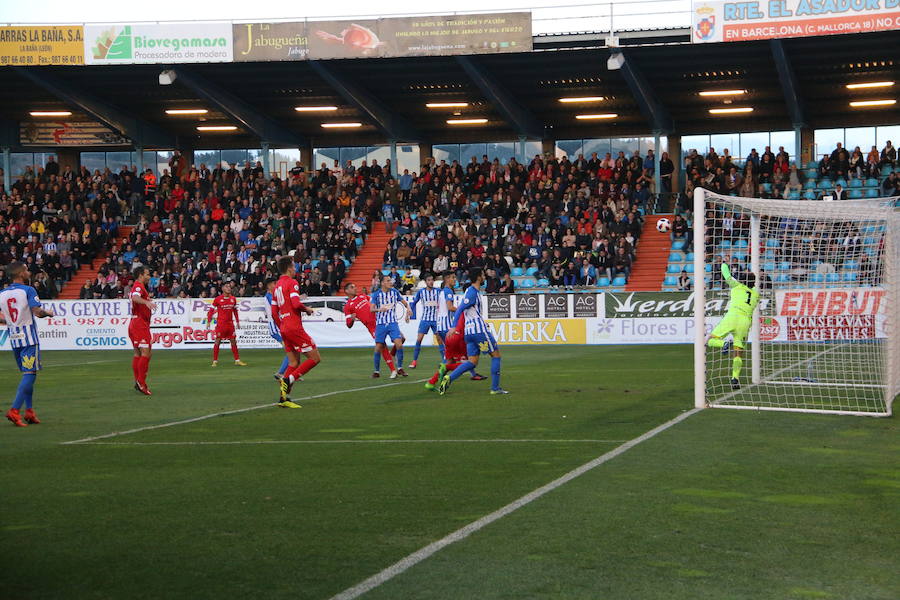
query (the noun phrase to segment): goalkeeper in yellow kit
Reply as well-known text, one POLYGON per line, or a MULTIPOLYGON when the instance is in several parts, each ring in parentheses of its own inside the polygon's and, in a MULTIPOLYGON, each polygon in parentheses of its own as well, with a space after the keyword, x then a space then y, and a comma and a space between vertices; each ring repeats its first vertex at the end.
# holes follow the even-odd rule
POLYGON ((710 348, 722 348, 722 354, 727 356, 732 349, 732 341, 724 340, 728 335, 732 335, 734 351, 731 384, 734 390, 740 389, 739 378, 743 364, 742 356, 752 321, 754 311, 759 301, 759 292, 756 286, 757 282, 755 273, 750 272, 746 274, 746 285, 733 277, 727 263, 723 262, 721 266, 722 277, 731 289, 730 298, 725 316, 713 330, 707 344, 710 348))

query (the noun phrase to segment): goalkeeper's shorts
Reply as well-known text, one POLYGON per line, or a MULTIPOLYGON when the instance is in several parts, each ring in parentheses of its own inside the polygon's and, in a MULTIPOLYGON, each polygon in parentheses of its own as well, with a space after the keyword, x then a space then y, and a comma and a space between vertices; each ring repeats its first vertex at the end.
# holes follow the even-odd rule
POLYGON ((732 313, 725 315, 712 332, 712 336, 719 338, 724 338, 731 333, 733 339, 734 347, 740 349, 744 349, 747 337, 749 333, 752 318, 745 315, 732 313))

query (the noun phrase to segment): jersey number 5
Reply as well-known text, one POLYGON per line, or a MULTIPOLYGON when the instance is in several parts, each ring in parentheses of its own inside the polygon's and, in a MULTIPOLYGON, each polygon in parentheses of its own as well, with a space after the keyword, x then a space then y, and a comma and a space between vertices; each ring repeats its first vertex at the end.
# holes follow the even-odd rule
POLYGON ((14 298, 9 298, 7 301, 7 307, 11 320, 15 323, 18 319, 19 312, 16 306, 16 302, 14 298))

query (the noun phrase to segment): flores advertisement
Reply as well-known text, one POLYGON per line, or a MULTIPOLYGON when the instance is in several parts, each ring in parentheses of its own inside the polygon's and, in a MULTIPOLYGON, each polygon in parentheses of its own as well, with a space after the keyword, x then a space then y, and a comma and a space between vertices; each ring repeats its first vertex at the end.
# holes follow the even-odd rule
POLYGON ((187 24, 154 24, 84 25, 84 50, 85 64, 91 65, 114 64, 133 64, 231 62, 233 57, 232 46, 232 26, 228 23, 201 23, 187 24))

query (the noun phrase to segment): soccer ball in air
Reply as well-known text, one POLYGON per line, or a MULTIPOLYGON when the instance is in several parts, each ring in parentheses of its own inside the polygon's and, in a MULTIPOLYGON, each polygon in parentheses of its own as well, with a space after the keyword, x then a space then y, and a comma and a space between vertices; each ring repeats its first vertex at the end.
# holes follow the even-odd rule
POLYGON ((668 233, 671 229, 671 221, 667 218, 660 218, 656 223, 656 227, 658 231, 662 233, 668 233))

